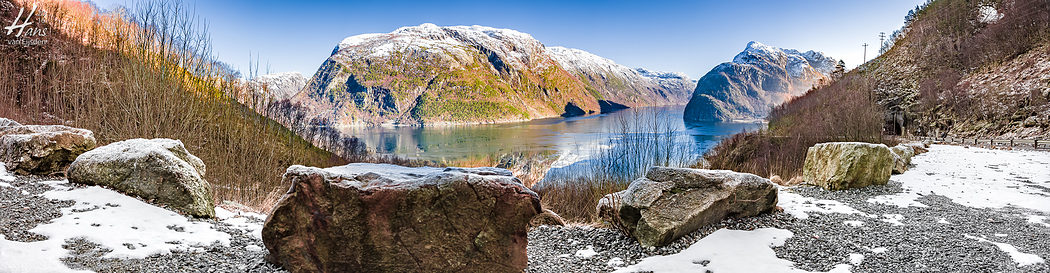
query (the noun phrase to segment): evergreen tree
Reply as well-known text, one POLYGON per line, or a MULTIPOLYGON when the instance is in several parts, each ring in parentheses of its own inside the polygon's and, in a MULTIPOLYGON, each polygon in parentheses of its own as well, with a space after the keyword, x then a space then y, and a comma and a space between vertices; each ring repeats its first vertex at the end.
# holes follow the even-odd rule
POLYGON ((844 75, 845 71, 845 65, 844 61, 840 60, 839 61, 837 65, 836 65, 834 70, 832 72, 832 78, 834 79, 838 79, 842 77, 844 75))

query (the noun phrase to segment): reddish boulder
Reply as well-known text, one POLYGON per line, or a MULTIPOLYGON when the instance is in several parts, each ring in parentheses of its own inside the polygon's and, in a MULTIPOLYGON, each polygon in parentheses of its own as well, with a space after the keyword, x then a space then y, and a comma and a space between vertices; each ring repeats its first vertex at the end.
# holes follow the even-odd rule
POLYGON ((292 186, 271 212, 263 227, 263 240, 274 262, 293 272, 522 272, 526 267, 527 226, 530 220, 541 212, 538 195, 525 187, 508 170, 495 168, 412 168, 381 164, 356 163, 327 169, 299 166, 289 167, 283 180, 292 186))

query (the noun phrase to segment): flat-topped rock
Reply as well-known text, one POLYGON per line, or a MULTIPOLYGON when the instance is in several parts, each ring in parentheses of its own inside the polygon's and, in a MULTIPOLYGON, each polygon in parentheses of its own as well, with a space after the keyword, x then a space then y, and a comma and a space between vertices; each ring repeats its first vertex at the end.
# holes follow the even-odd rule
POLYGON ((830 142, 817 144, 808 149, 803 169, 803 180, 811 184, 817 185, 829 190, 838 190, 864 187, 874 185, 883 185, 887 183, 891 174, 895 161, 893 153, 886 145, 857 142, 830 142))
POLYGON ((644 177, 633 181, 626 190, 608 195, 599 200, 598 213, 603 219, 620 228, 624 229, 642 245, 648 247, 663 246, 706 225, 716 223, 730 217, 749 217, 772 211, 777 203, 778 188, 769 180, 756 175, 725 170, 714 170, 656 167, 652 167, 644 177))
POLYGON ((70 182, 79 184, 107 186, 119 192, 132 196, 140 197, 196 217, 214 217, 214 205, 210 185, 203 177, 206 171, 204 162, 188 152, 181 141, 169 139, 132 139, 112 143, 87 152, 79 156, 69 167, 68 176, 70 182))
POLYGON ((18 174, 33 174, 46 175, 63 174, 68 166, 79 155, 95 147, 96 141, 91 131, 83 129, 60 125, 22 125, 9 119, 2 119, 0 123, 0 161, 4 162, 9 170, 18 174))
POLYGON ((382 164, 357 163, 327 169, 299 166, 288 167, 283 180, 291 187, 270 213, 263 229, 263 239, 273 261, 293 272, 520 272, 527 267, 526 249, 528 223, 541 211, 538 195, 525 187, 505 169, 491 168, 413 168, 382 164))

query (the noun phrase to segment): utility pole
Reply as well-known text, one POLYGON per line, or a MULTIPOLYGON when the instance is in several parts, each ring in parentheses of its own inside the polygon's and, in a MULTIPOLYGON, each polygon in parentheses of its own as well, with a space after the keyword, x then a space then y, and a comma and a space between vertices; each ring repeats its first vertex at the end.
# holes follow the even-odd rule
POLYGON ((862 63, 866 63, 867 59, 866 58, 866 49, 869 44, 868 43, 864 43, 863 45, 864 49, 864 55, 863 53, 862 63))
POLYGON ((885 46, 885 42, 884 42, 886 34, 884 33, 886 32, 880 32, 879 35, 880 43, 880 47, 879 51, 880 55, 884 53, 885 46))

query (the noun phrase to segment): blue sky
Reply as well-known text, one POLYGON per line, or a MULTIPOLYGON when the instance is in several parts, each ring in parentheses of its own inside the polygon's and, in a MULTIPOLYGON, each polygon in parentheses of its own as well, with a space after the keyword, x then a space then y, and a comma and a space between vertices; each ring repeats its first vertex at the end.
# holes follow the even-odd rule
MULTIPOLYGON (((862 62, 863 43, 878 44, 879 31, 891 32, 902 25, 904 14, 924 0, 836 1, 797 0, 707 1, 284 1, 262 0, 187 0, 188 5, 208 21, 216 57, 243 71, 248 70, 249 52, 257 53, 263 65, 259 71, 265 73, 267 62, 271 72, 300 71, 309 77, 328 56, 337 43, 346 37, 366 33, 387 33, 399 27, 431 23, 439 25, 481 25, 513 29, 528 33, 548 46, 562 46, 582 49, 631 67, 643 67, 655 70, 683 72, 696 79, 719 63, 731 60, 751 40, 778 47, 821 51, 835 58, 844 59, 850 68, 862 62)), ((129 0, 94 0, 104 9, 129 0)), ((872 58, 878 47, 868 46, 868 59, 872 58)))

